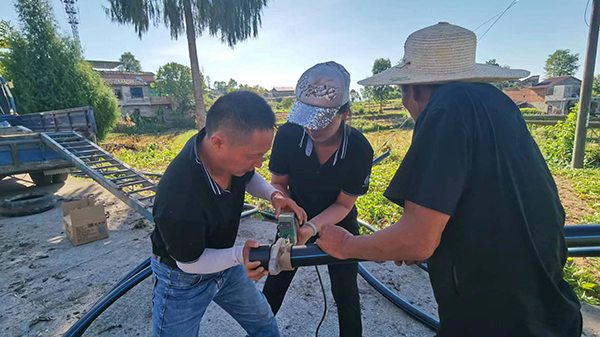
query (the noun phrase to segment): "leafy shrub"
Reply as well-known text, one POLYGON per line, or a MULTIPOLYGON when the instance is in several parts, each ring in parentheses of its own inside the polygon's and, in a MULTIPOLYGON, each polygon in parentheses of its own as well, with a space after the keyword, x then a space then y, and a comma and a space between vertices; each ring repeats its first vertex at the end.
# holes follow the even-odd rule
POLYGON ((543 112, 541 110, 534 108, 521 108, 520 110, 523 115, 541 115, 543 112))
MULTIPOLYGON (((545 127, 545 131, 544 135, 545 141, 540 144, 541 149, 548 164, 551 168, 558 169, 566 168, 570 166, 572 158, 572 154, 577 121, 578 104, 570 110, 572 111, 567 117, 565 121, 560 121, 555 125, 545 127)), ((600 167, 600 149, 596 146, 586 146, 586 151, 585 156, 584 167, 591 168, 595 168, 600 167)))

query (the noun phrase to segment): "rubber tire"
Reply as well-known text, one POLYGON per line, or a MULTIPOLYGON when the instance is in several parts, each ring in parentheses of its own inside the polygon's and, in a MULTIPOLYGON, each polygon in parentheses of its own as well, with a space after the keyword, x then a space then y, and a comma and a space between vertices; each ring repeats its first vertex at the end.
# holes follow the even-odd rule
POLYGON ((0 214, 6 216, 12 217, 30 215, 39 213, 55 208, 57 200, 54 195, 38 193, 29 193, 18 195, 0 201, 0 214))
POLYGON ((52 175, 52 183, 54 184, 63 183, 68 179, 69 175, 69 173, 62 173, 58 174, 52 175))
POLYGON ((46 186, 51 184, 52 182, 52 175, 45 175, 44 172, 36 172, 34 173, 29 173, 29 175, 32 180, 36 186, 46 186))

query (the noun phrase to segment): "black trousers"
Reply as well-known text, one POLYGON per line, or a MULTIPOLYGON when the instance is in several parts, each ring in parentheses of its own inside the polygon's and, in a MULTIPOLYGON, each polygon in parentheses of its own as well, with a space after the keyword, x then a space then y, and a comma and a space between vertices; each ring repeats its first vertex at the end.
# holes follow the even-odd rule
MULTIPOLYGON (((357 283, 358 267, 358 263, 348 263, 350 264, 329 265, 328 268, 330 277, 332 293, 337 306, 340 335, 342 337, 358 337, 362 336, 362 329, 360 301, 357 283)), ((263 292, 275 315, 279 311, 286 293, 297 270, 293 271, 285 271, 275 276, 269 275, 264 285, 263 292)), ((312 238, 309 242, 314 242, 317 238, 312 238)))

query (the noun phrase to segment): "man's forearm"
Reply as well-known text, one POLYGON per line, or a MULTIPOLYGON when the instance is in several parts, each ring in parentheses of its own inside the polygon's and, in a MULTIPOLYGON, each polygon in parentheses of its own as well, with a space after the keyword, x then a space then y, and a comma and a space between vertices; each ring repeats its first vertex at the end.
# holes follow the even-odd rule
POLYGON ((436 247, 438 243, 433 243, 419 232, 415 231, 413 227, 408 225, 402 220, 389 227, 367 236, 348 236, 342 248, 343 255, 347 258, 354 258, 366 260, 383 261, 391 261, 414 260, 419 261, 428 259, 432 255, 433 251, 432 246, 436 247))
POLYGON ((235 246, 235 247, 224 249, 205 249, 199 259, 191 263, 185 263, 176 261, 178 267, 184 272, 194 274, 209 274, 222 271, 237 265, 243 264, 243 246, 235 246))
POLYGON ((246 189, 249 194, 255 197, 270 201, 273 194, 279 190, 270 184, 261 176, 256 172, 246 186, 246 189))

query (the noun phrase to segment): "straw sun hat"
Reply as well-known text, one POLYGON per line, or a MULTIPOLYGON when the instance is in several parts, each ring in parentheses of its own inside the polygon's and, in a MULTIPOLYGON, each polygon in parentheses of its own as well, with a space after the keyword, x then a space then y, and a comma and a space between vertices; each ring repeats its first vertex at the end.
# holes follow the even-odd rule
POLYGON ((404 46, 405 54, 400 64, 378 74, 358 82, 359 84, 368 86, 375 85, 435 84, 458 81, 467 82, 491 82, 522 78, 529 75, 530 71, 515 69, 508 69, 493 65, 476 64, 476 35, 470 30, 444 22, 419 30, 411 34, 407 39, 404 46))

